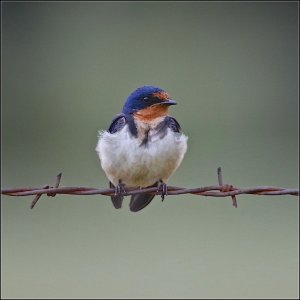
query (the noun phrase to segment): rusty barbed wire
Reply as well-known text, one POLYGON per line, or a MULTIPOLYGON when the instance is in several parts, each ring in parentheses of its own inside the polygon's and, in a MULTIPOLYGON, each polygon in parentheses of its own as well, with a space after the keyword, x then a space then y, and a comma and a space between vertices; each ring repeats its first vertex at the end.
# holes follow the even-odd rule
MULTIPOLYGON (((167 195, 193 194, 194 195, 216 197, 231 197, 233 206, 237 208, 237 203, 236 196, 241 194, 256 195, 267 195, 271 196, 278 195, 286 195, 299 196, 299 189, 295 189, 270 186, 259 186, 248 188, 238 188, 228 184, 223 185, 221 168, 218 168, 218 181, 219 185, 208 186, 204 187, 190 188, 172 186, 168 186, 168 190, 167 195)), ((62 173, 57 175, 55 186, 46 185, 41 188, 37 187, 12 188, 10 189, 1 189, 1 194, 11 196, 25 196, 36 195, 30 206, 31 210, 35 205, 43 194, 53 197, 58 194, 75 195, 95 195, 99 194, 107 196, 115 195, 115 189, 107 188, 102 189, 86 187, 59 187, 62 173)), ((161 195, 161 192, 155 187, 151 187, 147 188, 126 188, 124 195, 125 196, 144 193, 153 193, 157 195, 161 195)))

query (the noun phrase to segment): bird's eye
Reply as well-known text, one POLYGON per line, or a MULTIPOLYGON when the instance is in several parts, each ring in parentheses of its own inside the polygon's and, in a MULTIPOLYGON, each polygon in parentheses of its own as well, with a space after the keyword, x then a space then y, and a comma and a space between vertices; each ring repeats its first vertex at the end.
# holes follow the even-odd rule
POLYGON ((144 97, 143 100, 145 102, 149 102, 150 100, 150 98, 148 97, 144 97))

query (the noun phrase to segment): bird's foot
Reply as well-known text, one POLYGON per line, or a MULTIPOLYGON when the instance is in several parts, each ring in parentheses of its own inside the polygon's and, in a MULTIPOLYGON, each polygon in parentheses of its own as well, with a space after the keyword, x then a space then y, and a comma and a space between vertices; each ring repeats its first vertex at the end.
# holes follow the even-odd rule
POLYGON ((159 180, 157 186, 157 192, 162 192, 160 193, 162 201, 164 201, 165 196, 169 195, 168 194, 168 190, 166 182, 165 184, 162 180, 159 180))
POLYGON ((115 196, 117 196, 123 199, 124 195, 126 192, 125 188, 125 184, 122 183, 120 179, 118 185, 116 185, 115 190, 115 196))

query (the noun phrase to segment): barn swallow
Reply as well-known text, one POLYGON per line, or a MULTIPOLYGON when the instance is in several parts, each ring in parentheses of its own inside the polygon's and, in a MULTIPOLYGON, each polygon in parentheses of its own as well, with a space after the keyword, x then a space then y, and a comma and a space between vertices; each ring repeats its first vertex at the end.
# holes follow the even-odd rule
MULTIPOLYGON (((123 195, 125 191, 125 187, 137 187, 141 188, 157 186, 158 191, 161 190, 162 200, 167 193, 167 187, 166 182, 179 166, 182 161, 187 149, 187 136, 182 133, 180 125, 174 117, 169 116, 169 106, 177 104, 169 95, 166 91, 158 87, 152 86, 141 86, 130 94, 123 107, 122 113, 116 115, 112 121, 107 131, 100 131, 96 150, 99 156, 102 168, 108 178, 110 187, 115 189, 115 194, 111 196, 112 202, 115 208, 121 208, 123 200, 123 195)), ((137 194, 131 196, 130 205, 130 210, 136 212, 142 209, 150 203, 155 195, 153 194, 137 194)))

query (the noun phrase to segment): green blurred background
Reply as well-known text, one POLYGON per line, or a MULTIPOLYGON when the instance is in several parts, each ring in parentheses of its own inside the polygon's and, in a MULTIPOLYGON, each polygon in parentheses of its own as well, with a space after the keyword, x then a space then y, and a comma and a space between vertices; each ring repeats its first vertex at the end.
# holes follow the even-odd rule
MULTIPOLYGON (((189 137, 189 149, 181 166, 169 181, 171 185, 195 187, 217 184, 217 167, 222 166, 224 181, 239 187, 269 185, 298 188, 298 2, 188 2, 67 2, 13 3, 7 2, 2 5, 2 186, 6 188, 54 184, 56 175, 63 171, 61 186, 107 187, 107 181, 95 152, 98 130, 107 128, 113 116, 120 111, 129 93, 141 85, 158 85, 167 90, 179 104, 170 110, 189 137)), ((43 197, 33 211, 28 208, 33 197, 2 197, 2 298, 298 298, 298 198, 290 196, 238 196, 238 209, 232 207, 230 198, 211 198, 188 195, 170 196, 162 203, 158 197, 144 210, 136 214, 129 211, 127 198, 121 210, 115 210, 108 197, 58 195, 54 198, 43 197)))

